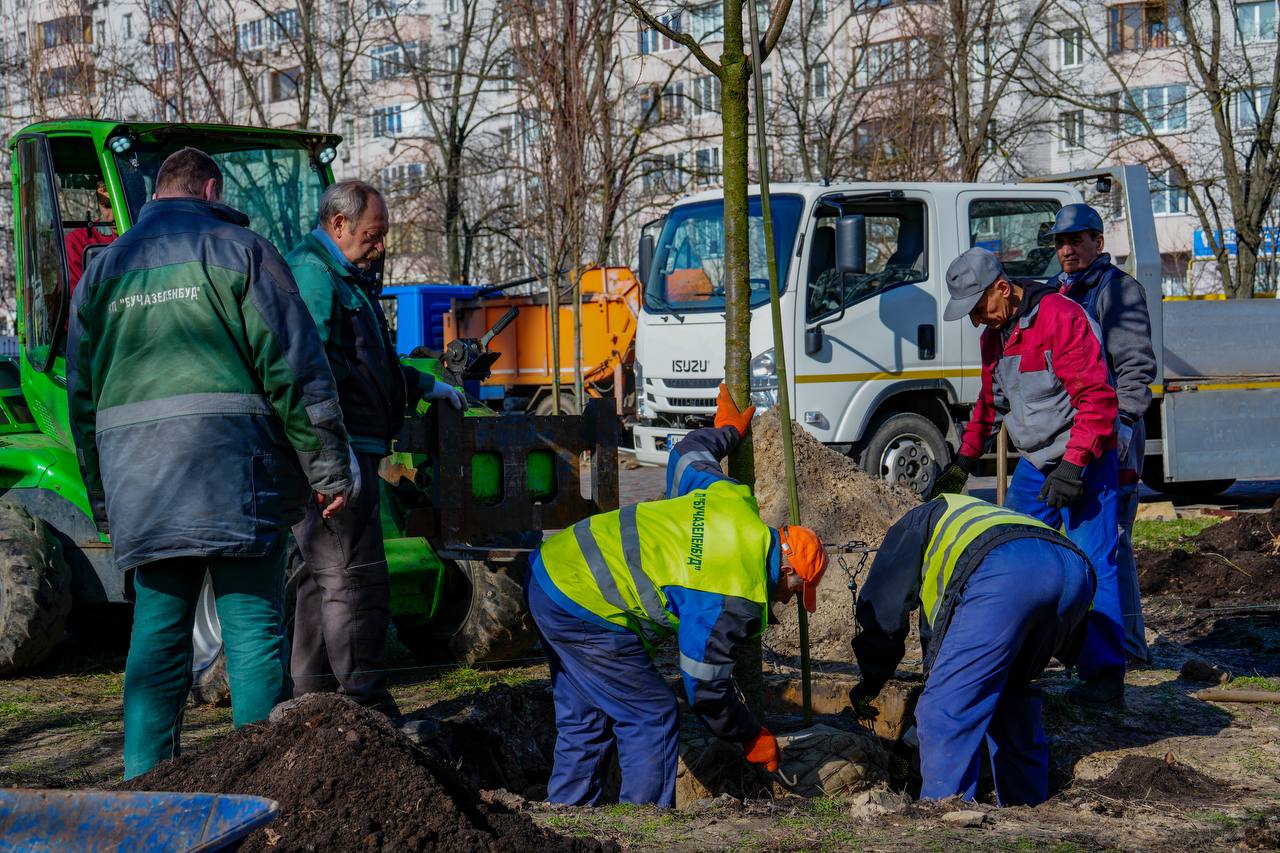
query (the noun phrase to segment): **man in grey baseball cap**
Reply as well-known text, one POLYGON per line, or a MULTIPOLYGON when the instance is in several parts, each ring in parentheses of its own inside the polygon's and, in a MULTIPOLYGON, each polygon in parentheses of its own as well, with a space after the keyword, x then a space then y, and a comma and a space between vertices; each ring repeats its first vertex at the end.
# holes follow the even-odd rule
MULTIPOLYGON (((1001 279, 1008 282, 1002 263, 991 251, 978 247, 974 247, 966 251, 953 261, 946 273, 946 282, 950 298, 944 312, 944 320, 951 321, 972 315, 973 310, 982 302, 988 288, 1001 279)), ((974 325, 981 325, 983 321, 974 318, 974 325)))

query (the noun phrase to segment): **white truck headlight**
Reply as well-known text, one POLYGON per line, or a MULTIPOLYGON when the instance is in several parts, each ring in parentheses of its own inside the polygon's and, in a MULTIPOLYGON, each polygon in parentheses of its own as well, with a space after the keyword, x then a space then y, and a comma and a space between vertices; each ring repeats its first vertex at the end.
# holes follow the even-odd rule
POLYGON ((750 363, 750 394, 751 404, 757 407, 758 412, 777 405, 778 393, 777 368, 774 349, 770 348, 755 356, 750 363))

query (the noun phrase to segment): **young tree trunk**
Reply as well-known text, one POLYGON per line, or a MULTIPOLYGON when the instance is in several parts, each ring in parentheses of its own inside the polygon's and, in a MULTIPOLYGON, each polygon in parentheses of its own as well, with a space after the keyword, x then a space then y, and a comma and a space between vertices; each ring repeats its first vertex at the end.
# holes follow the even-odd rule
POLYGON ((1255 246, 1240 240, 1237 247, 1237 260, 1233 276, 1223 279, 1224 292, 1227 298, 1238 298, 1247 299, 1252 297, 1255 283, 1258 256, 1255 246))

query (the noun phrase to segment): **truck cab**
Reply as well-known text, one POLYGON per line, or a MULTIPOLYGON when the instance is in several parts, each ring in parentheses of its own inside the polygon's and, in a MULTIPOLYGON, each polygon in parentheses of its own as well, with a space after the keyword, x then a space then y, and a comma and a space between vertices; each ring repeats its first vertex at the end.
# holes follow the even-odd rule
MULTIPOLYGON (((958 441, 958 428, 980 388, 978 330, 966 319, 944 323, 945 270, 952 259, 974 245, 995 251, 1011 275, 1045 279, 1061 271, 1051 241, 1044 236, 1061 206, 1082 200, 1078 190, 1063 184, 861 183, 831 184, 776 184, 770 193, 793 416, 817 439, 851 453, 866 470, 924 492, 958 441), (857 220, 867 257, 862 272, 841 274, 836 264, 837 226, 842 217, 857 220)), ((640 267, 645 288, 637 338, 637 421, 633 431, 638 461, 661 465, 678 437, 711 421, 724 368, 723 200, 719 192, 696 195, 674 206, 663 221, 650 255, 642 248, 640 267)), ((777 387, 760 198, 750 196, 752 402, 762 409, 777 403, 777 387)))

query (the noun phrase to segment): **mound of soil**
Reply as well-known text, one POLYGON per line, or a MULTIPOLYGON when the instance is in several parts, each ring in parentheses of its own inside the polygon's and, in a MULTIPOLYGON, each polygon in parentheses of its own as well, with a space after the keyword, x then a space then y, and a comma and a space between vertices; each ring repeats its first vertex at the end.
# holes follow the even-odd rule
POLYGON ((1174 595, 1193 607, 1208 607, 1217 604, 1247 604, 1280 601, 1280 501, 1268 513, 1246 513, 1205 529, 1185 548, 1177 548, 1167 552, 1142 552, 1139 556, 1139 582, 1143 595, 1174 595))
POLYGON ((247 837, 242 850, 338 850, 371 849, 429 851, 590 851, 606 849, 595 841, 565 838, 540 828, 527 816, 481 800, 478 794, 416 748, 384 717, 334 694, 313 694, 278 707, 268 723, 245 727, 217 741, 207 750, 165 762, 149 773, 123 784, 126 789, 249 794, 268 797, 281 804, 277 820, 247 837))
POLYGON ((1171 753, 1159 758, 1131 754, 1123 757, 1116 768, 1107 776, 1084 787, 1090 792, 1112 798, 1128 800, 1195 801, 1214 800, 1228 788, 1225 784, 1176 761, 1171 753))
MULTIPOLYGON (((822 444, 798 425, 793 425, 793 443, 802 523, 813 528, 828 546, 838 546, 857 539, 877 548, 889 527, 920 500, 909 488, 869 477, 851 458, 822 444)), ((813 659, 850 663, 853 626, 850 595, 843 572, 833 563, 818 593, 818 612, 809 616, 810 649, 813 659)), ((752 429, 756 474, 756 494, 762 519, 771 526, 779 526, 788 520, 788 498, 783 458, 781 424, 776 410, 770 410, 753 422, 752 429)), ((765 637, 765 646, 777 656, 792 657, 799 655, 797 619, 794 608, 777 608, 781 621, 770 628, 765 637)))

